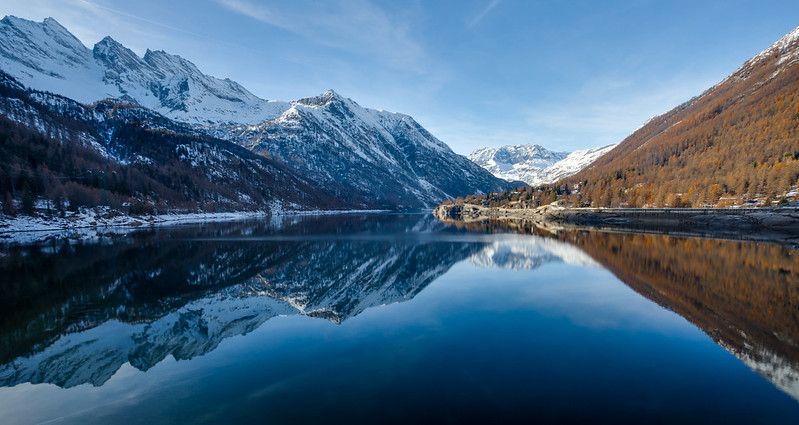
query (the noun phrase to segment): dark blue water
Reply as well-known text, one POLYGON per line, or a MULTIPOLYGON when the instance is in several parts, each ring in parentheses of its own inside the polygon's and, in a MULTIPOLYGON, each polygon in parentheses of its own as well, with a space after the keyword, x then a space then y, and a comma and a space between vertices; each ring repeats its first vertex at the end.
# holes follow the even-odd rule
MULTIPOLYGON (((713 292, 728 301, 714 305, 709 297, 699 304, 689 288, 675 293, 620 255, 618 247, 643 244, 657 250, 690 249, 693 242, 668 238, 593 234, 533 235, 449 227, 425 215, 313 217, 282 223, 231 223, 152 230, 72 242, 53 240, 34 245, 4 247, 2 261, 2 365, 0 369, 0 415, 2 423, 498 423, 792 423, 799 415, 796 345, 768 335, 793 336, 790 311, 771 322, 735 310, 737 299, 722 276, 703 272, 701 257, 695 267, 667 264, 675 283, 698 280, 702 294, 713 292)), ((698 241, 703 250, 719 250, 713 258, 762 255, 788 273, 786 297, 772 306, 795 303, 793 268, 797 255, 792 248, 742 242, 698 241)), ((769 272, 741 267, 736 276, 753 291, 769 272)))

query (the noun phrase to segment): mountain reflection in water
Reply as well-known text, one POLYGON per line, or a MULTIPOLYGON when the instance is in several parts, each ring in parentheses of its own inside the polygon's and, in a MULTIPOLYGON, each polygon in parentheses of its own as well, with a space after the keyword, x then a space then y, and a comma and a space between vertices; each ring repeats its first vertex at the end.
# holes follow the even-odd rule
POLYGON ((14 247, 0 267, 0 273, 10 278, 2 296, 2 363, 0 370, 0 386, 48 382, 67 388, 84 383, 102 385, 126 362, 141 370, 147 370, 171 354, 177 359, 187 359, 210 352, 226 337, 248 333, 276 315, 301 314, 340 322, 372 306, 397 302, 411 298, 455 264, 481 250, 485 243, 473 241, 442 242, 419 237, 444 227, 425 214, 410 222, 403 216, 375 216, 307 218, 275 228, 263 223, 207 225, 199 231, 193 228, 136 232, 119 239, 81 244, 54 243, 46 246, 14 247), (377 238, 359 232, 379 228, 382 236, 377 238))
POLYGON ((448 226, 427 215, 316 216, 277 223, 230 223, 139 231, 81 242, 53 241, 39 245, 3 247, 0 272, 6 278, 0 289, 0 387, 27 383, 49 383, 68 388, 82 384, 103 385, 126 363, 144 372, 170 356, 178 360, 199 357, 216 349, 225 338, 248 334, 276 316, 303 315, 341 323, 371 307, 411 300, 456 263, 466 260, 477 267, 532 270, 550 263, 607 268, 634 291, 688 319, 736 357, 799 401, 799 256, 796 249, 773 244, 592 232, 545 232, 528 223, 490 222, 448 226))

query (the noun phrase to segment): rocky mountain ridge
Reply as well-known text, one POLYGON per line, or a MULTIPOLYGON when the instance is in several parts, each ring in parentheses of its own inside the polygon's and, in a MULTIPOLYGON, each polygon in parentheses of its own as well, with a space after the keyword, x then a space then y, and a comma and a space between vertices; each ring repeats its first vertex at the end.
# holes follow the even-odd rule
POLYGON ((107 100, 88 106, 58 95, 27 89, 12 77, 0 71, 0 174, 0 191, 4 193, 3 213, 14 215, 14 197, 22 198, 23 213, 34 214, 37 203, 54 214, 63 214, 67 208, 74 211, 82 207, 101 207, 133 213, 204 210, 222 211, 257 210, 279 213, 285 210, 330 209, 352 208, 352 206, 332 197, 282 163, 253 153, 230 142, 206 136, 186 125, 130 102, 107 100))
POLYGON ((257 97, 235 82, 206 75, 186 59, 160 51, 148 50, 142 58, 108 36, 89 49, 57 22, 49 18, 40 23, 9 16, 0 20, 0 68, 28 88, 55 93, 88 105, 111 97, 155 112, 183 126, 190 134, 202 134, 231 141, 287 166, 326 192, 357 208, 414 209, 431 207, 446 199, 477 192, 482 193, 507 189, 516 184, 497 178, 454 152, 407 115, 366 108, 332 91, 291 102, 268 101, 257 97))

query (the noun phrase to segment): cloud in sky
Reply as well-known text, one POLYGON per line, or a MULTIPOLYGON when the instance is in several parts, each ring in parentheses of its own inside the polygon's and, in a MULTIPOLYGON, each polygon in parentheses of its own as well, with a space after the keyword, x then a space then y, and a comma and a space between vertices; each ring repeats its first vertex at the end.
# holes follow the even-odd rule
POLYGON ((692 80, 677 78, 650 85, 648 90, 642 91, 640 82, 604 76, 588 80, 575 93, 556 100, 534 102, 524 107, 514 108, 502 101, 484 101, 477 110, 502 112, 491 117, 491 126, 484 126, 484 118, 467 110, 456 111, 449 116, 429 117, 422 115, 418 118, 433 134, 452 146, 457 153, 466 154, 485 146, 515 145, 529 143, 542 145, 551 150, 573 150, 606 145, 619 142, 650 118, 663 113, 699 94, 717 82, 712 77, 692 80))
POLYGON ((169 24, 140 16, 87 0, 75 0, 77 4, 96 15, 102 15, 103 19, 112 19, 121 24, 120 20, 126 22, 130 22, 130 20, 138 21, 143 23, 173 32, 181 33, 196 38, 203 39, 217 43, 227 44, 242 47, 240 45, 206 35, 202 33, 192 31, 169 24))
POLYGON ((501 0, 491 0, 489 4, 474 18, 467 24, 467 27, 471 28, 476 26, 485 16, 501 2, 501 0))
POLYGON ((47 17, 53 17, 63 25, 89 48, 106 36, 122 41, 124 45, 142 55, 147 48, 158 49, 164 48, 152 43, 169 39, 171 34, 180 33, 184 36, 212 41, 216 43, 225 43, 223 41, 167 23, 128 12, 97 1, 81 0, 61 0, 56 2, 37 0, 6 0, 8 9, 26 18, 37 20, 47 17), (115 31, 108 31, 111 27, 115 31))
POLYGON ((248 0, 215 0, 218 4, 228 9, 310 40, 318 45, 378 58, 390 66, 422 73, 425 69, 424 63, 425 55, 424 48, 411 36, 411 23, 397 16, 393 16, 383 9, 366 0, 358 0, 338 2, 314 2, 306 0, 297 0, 290 2, 265 4, 248 0))

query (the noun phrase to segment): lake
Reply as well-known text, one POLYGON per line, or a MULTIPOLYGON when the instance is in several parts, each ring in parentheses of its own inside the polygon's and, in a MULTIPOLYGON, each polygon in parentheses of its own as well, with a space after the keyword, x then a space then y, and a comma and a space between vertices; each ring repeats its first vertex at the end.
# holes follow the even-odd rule
POLYGON ((70 423, 156 424, 161 423, 692 423, 792 423, 799 415, 799 249, 789 245, 638 234, 540 230, 531 225, 493 222, 449 226, 426 214, 354 214, 83 233, 82 238, 52 238, 41 243, 3 245, 0 254, 0 419, 3 424, 70 423))

